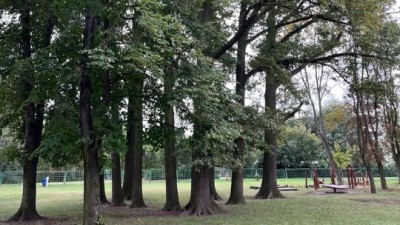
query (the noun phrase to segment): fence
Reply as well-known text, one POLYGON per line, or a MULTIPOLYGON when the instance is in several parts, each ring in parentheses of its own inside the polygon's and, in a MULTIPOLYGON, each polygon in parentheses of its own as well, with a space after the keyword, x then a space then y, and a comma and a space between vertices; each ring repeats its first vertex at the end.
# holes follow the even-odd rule
MULTIPOLYGON (((74 170, 70 171, 37 171, 37 182, 39 182, 45 177, 49 177, 49 182, 64 182, 62 183, 77 181, 83 181, 84 174, 82 170, 74 170)), ((311 169, 305 168, 298 168, 294 169, 277 169, 277 177, 286 179, 295 178, 304 178, 307 173, 308 178, 312 178, 312 173, 311 169)), ((0 184, 18 184, 22 183, 23 171, 0 171, 0 184)), ((165 180, 165 171, 162 169, 143 170, 143 179, 151 181, 152 180, 165 180)), ((244 177, 245 179, 262 177, 263 169, 261 168, 244 168, 244 177)), ((215 168, 214 173, 214 177, 217 179, 230 179, 232 173, 231 170, 224 168, 215 168)), ((191 178, 191 168, 177 168, 177 179, 179 180, 191 178)), ((329 177, 329 169, 325 168, 318 168, 317 171, 319 177, 329 177)), ((396 169, 385 169, 385 175, 388 177, 397 177, 396 169)), ((104 170, 104 176, 106 180, 111 180, 111 170, 104 170)), ((365 174, 365 168, 360 168, 355 170, 356 172, 365 174)), ((375 177, 379 176, 377 168, 376 167, 373 171, 375 177)), ((344 170, 343 174, 346 174, 344 170)))

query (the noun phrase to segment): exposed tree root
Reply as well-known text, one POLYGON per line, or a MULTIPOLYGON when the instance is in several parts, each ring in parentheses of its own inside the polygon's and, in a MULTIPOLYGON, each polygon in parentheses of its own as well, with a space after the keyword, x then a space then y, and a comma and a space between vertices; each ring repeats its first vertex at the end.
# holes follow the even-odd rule
POLYGON ((181 216, 194 216, 213 215, 225 212, 224 211, 218 204, 213 201, 212 201, 207 204, 192 205, 190 201, 186 206, 185 206, 180 215, 181 216))
POLYGON ((37 213, 36 209, 30 210, 32 209, 27 210, 23 210, 19 209, 12 217, 7 220, 10 221, 27 221, 42 220, 47 218, 41 216, 37 213))
POLYGON ((132 202, 130 206, 130 208, 146 208, 147 206, 144 202, 143 200, 132 200, 132 202))
POLYGON ((242 204, 242 205, 246 204, 246 202, 243 196, 231 196, 227 202, 226 205, 238 205, 242 204))
POLYGON ((111 202, 110 206, 115 207, 124 207, 128 205, 123 202, 111 202))
POLYGON ((178 212, 182 210, 182 209, 179 203, 166 203, 162 209, 162 211, 173 212, 178 212))
POLYGON ((212 191, 211 195, 213 200, 218 201, 222 201, 223 200, 221 196, 215 191, 212 191))
POLYGON ((282 193, 278 190, 264 191, 263 192, 260 188, 260 191, 255 195, 255 199, 274 199, 285 198, 285 196, 281 194, 282 193))
POLYGON ((107 205, 111 203, 105 198, 100 198, 100 204, 105 205, 107 205))

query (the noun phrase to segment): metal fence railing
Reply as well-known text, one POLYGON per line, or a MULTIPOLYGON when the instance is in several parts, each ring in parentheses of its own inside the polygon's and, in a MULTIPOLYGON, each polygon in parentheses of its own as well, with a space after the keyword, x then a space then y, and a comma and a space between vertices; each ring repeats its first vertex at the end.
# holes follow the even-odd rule
MULTIPOLYGON (((84 175, 82 170, 73 170, 69 171, 37 171, 37 182, 41 182, 44 177, 49 177, 49 182, 64 182, 62 183, 77 181, 83 181, 84 175)), ((304 168, 297 168, 293 169, 277 169, 277 177, 289 179, 292 178, 303 178, 306 176, 312 179, 312 169, 304 168)), ((23 171, 0 171, 0 184, 18 184, 22 183, 23 171)), ((162 169, 150 169, 148 170, 143 170, 143 180, 165 180, 165 171, 162 169)), ((244 168, 244 179, 255 178, 262 178, 263 168, 244 168)), ((214 177, 217 179, 230 179, 232 175, 232 170, 225 168, 215 168, 214 172, 214 177)), ((191 178, 191 168, 177 168, 177 179, 179 180, 191 178)), ((330 173, 328 168, 317 168, 318 177, 329 177, 330 173)), ((385 176, 390 177, 397 177, 396 169, 385 169, 385 176)), ((111 170, 104 170, 104 176, 106 180, 112 180, 111 170)), ((359 174, 365 174, 365 168, 358 168, 354 171, 359 174)), ((375 167, 373 170, 374 176, 379 177, 378 171, 375 167)), ((343 176, 346 176, 346 170, 341 171, 343 176)))

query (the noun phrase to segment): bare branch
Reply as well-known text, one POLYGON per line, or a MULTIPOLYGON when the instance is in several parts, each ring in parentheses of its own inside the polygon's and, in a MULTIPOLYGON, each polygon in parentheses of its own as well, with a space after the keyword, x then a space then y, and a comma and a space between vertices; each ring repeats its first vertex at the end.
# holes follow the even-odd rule
POLYGON ((301 101, 299 105, 294 109, 290 112, 286 113, 284 117, 284 121, 286 121, 291 118, 295 116, 296 113, 299 112, 304 103, 304 101, 301 101))

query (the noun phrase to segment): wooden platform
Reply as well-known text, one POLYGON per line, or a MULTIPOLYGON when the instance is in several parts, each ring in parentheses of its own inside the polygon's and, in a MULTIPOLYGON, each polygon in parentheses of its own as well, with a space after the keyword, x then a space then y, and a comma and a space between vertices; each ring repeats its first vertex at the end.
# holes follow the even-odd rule
POLYGON ((349 188, 349 186, 348 185, 344 185, 328 184, 322 184, 322 187, 326 188, 330 188, 333 189, 334 193, 335 191, 335 194, 337 189, 341 190, 345 190, 349 188))

